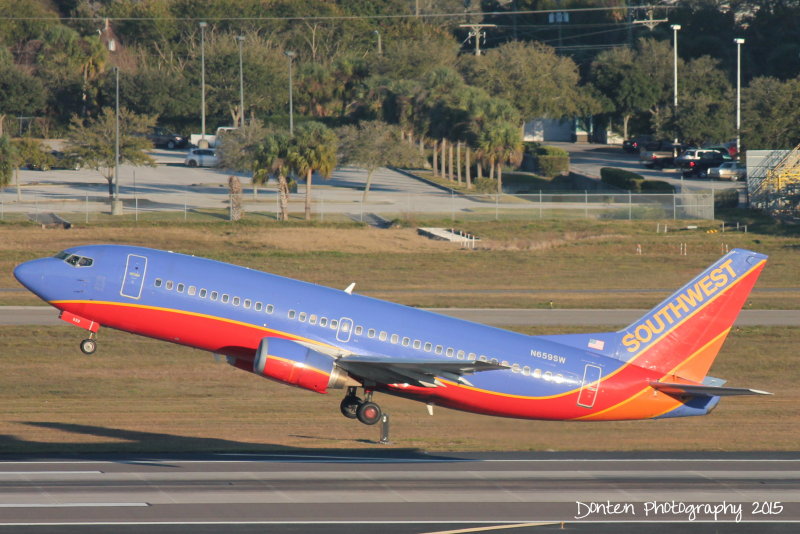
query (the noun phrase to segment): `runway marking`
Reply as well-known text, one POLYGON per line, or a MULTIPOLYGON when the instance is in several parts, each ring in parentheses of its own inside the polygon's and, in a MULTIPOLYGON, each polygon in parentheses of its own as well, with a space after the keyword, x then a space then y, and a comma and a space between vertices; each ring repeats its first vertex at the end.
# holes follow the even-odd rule
POLYGON ((536 523, 524 523, 504 525, 498 525, 454 530, 440 531, 434 531, 423 534, 463 534, 476 532, 480 532, 511 529, 528 527, 547 526, 561 524, 563 528, 563 522, 538 522, 536 523))
POLYGON ((0 476, 12 475, 17 476, 25 476, 44 475, 48 476, 59 475, 93 475, 102 474, 105 472, 97 470, 98 471, 0 471, 0 476))
POLYGON ((0 508, 8 509, 13 508, 89 508, 112 507, 150 507, 151 505, 145 502, 139 502, 117 503, 110 502, 108 503, 53 503, 49 504, 45 503, 4 503, 0 504, 0 508))

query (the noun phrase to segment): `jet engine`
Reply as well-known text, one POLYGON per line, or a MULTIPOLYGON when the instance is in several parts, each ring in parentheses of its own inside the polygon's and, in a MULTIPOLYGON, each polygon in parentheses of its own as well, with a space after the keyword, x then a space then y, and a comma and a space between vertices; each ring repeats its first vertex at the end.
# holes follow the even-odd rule
POLYGON ((253 365, 253 373, 287 384, 325 394, 330 389, 341 389, 348 385, 358 384, 351 379, 347 373, 336 365, 334 359, 324 354, 314 351, 295 342, 280 338, 262 338, 253 365))

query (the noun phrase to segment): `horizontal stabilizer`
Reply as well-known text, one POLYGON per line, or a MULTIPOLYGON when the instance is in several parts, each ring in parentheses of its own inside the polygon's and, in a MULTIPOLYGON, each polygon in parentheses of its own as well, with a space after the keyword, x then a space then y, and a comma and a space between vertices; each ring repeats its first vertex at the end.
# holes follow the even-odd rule
POLYGON ((691 384, 656 382, 649 382, 653 388, 670 395, 677 396, 687 395, 694 396, 727 396, 750 395, 770 395, 773 393, 753 389, 743 388, 721 387, 699 384, 695 385, 691 384))

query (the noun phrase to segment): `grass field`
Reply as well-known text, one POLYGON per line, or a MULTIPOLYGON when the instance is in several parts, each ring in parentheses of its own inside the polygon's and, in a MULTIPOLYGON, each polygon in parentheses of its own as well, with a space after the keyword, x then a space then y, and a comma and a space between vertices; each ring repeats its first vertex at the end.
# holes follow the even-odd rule
MULTIPOLYGON (((368 427, 342 417, 339 412, 340 392, 322 395, 281 385, 214 361, 210 354, 110 330, 102 330, 100 349, 92 358, 81 355, 76 347, 81 332, 67 325, 55 328, 1 327, 3 371, 0 375, 0 453, 14 453, 256 451, 296 448, 306 450, 370 448, 379 437, 379 427, 368 427)), ((437 451, 452 450, 796 450, 799 437, 797 409, 800 393, 796 386, 796 345, 800 328, 744 328, 733 331, 711 373, 729 380, 730 385, 760 388, 774 392, 776 396, 723 399, 714 413, 704 417, 651 421, 576 423, 514 420, 489 417, 436 408, 433 417, 428 416, 423 404, 379 394, 375 397, 392 417, 392 447, 437 451)), ((544 333, 543 329, 525 329, 529 333, 544 333)))
MULTIPOLYGON (((724 248, 750 248, 770 255, 770 260, 748 305, 754 308, 792 309, 800 305, 800 237, 743 232, 706 233, 720 228, 720 223, 704 222, 695 230, 685 230, 686 222, 667 221, 674 231, 656 234, 656 222, 618 221, 603 222, 546 220, 533 222, 464 222, 457 227, 481 237, 478 250, 462 250, 456 245, 428 240, 415 234, 416 224, 450 226, 450 221, 402 221, 398 227, 381 231, 352 224, 324 225, 291 223, 287 225, 260 222, 188 224, 119 223, 60 230, 43 230, 32 224, 0 224, 0 289, 21 288, 13 278, 13 267, 22 261, 52 254, 68 246, 90 243, 119 243, 143 245, 210 257, 334 287, 345 287, 355 280, 360 293, 412 305, 428 307, 548 307, 552 300, 554 307, 651 307, 720 256, 724 248), (680 244, 687 243, 688 256, 679 256, 680 244)), ((0 305, 40 303, 35 297, 23 291, 0 291, 0 305)))

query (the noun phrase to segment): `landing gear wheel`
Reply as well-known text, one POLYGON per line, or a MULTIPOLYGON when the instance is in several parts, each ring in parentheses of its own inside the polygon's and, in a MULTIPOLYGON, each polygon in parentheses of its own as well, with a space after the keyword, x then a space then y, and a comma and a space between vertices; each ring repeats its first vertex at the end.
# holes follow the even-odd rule
POLYGON ((93 339, 83 339, 80 344, 80 350, 85 354, 90 355, 94 353, 97 348, 97 342, 93 339))
POLYGON ((356 419, 358 407, 362 404, 362 400, 355 396, 346 396, 342 401, 340 405, 340 409, 342 414, 346 417, 350 419, 356 419))
POLYGON ((377 423, 381 420, 382 414, 380 407, 376 403, 370 402, 364 402, 359 405, 356 413, 358 420, 364 424, 369 425, 373 425, 377 423))

